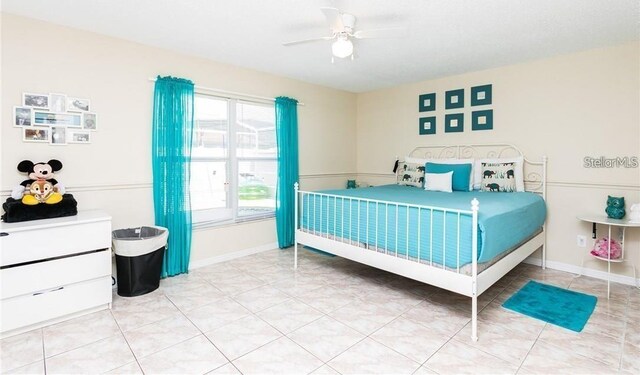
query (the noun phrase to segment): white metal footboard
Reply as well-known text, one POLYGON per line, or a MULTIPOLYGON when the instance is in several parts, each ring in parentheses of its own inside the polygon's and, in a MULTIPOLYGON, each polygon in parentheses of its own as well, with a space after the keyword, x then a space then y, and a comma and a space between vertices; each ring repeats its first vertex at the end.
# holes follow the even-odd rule
POLYGON ((314 192, 300 191, 296 182, 295 187, 296 236, 295 251, 295 265, 297 269, 297 247, 298 243, 310 246, 349 259, 461 294, 472 298, 472 339, 477 340, 477 299, 479 294, 477 286, 478 270, 478 218, 479 202, 475 198, 471 203, 471 210, 463 210, 343 196, 314 192), (468 228, 461 228, 461 220, 464 216, 471 219, 471 273, 461 272, 462 265, 460 255, 461 237, 468 228), (452 214, 455 220, 456 256, 455 267, 447 267, 447 229, 451 226, 446 223, 452 214), (434 245, 434 216, 442 215, 442 240, 441 248, 436 249, 434 245), (423 229, 429 231, 429 244, 421 244, 421 231, 425 225, 420 219, 426 214, 429 218, 429 226, 423 229), (409 227, 416 227, 417 252, 411 254, 412 247, 409 240, 409 227), (371 211, 371 207, 375 207, 375 228, 370 230, 371 211), (315 212, 318 198, 321 205, 326 205, 326 211, 315 212), (439 261, 434 261, 437 250, 442 252, 439 261), (400 234, 404 235, 405 244, 399 243, 400 234), (307 221, 304 226, 300 217, 305 217, 307 221), (427 247, 428 254, 422 253, 421 249, 427 247), (357 215, 353 215, 353 207, 357 207, 357 215), (386 219, 384 223, 378 222, 382 216, 386 219), (380 233, 380 223, 386 232, 380 233), (400 211, 404 211, 406 216, 400 217, 400 211), (410 214, 411 210, 416 213, 415 218, 410 214), (364 220, 364 233, 360 232, 364 220), (354 222, 358 232, 353 232, 354 222), (394 243, 389 243, 390 234, 394 243), (389 211, 394 214, 391 221, 389 211), (349 229, 345 234, 345 223, 349 229), (361 215, 364 206, 365 215, 361 215), (314 204, 307 204, 312 199, 314 204), (345 215, 345 205, 348 211, 345 215), (333 206, 329 207, 332 199, 333 206), (379 241, 382 236, 383 242, 379 241))

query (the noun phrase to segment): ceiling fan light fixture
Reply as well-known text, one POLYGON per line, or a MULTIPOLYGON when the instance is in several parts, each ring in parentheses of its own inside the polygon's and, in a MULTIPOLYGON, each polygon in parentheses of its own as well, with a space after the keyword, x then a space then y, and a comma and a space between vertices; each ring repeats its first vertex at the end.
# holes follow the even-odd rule
POLYGON ((335 57, 341 58, 345 58, 353 54, 353 44, 350 39, 344 38, 338 38, 332 45, 332 52, 335 57))

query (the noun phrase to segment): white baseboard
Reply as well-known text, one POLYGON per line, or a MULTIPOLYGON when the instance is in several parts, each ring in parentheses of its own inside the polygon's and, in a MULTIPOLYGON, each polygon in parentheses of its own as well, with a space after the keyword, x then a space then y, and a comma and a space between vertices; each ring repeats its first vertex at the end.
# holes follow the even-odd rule
POLYGON ((204 259, 192 262, 190 262, 189 268, 190 270, 199 268, 214 264, 223 262, 254 254, 278 248, 278 244, 274 242, 274 243, 267 244, 247 249, 245 249, 225 254, 204 259))
MULTIPOLYGON (((551 269, 578 274, 603 280, 607 280, 607 272, 588 268, 581 268, 580 266, 559 262, 547 260, 546 263, 546 267, 551 269)), ((640 279, 634 279, 633 277, 611 273, 609 276, 610 281, 627 285, 636 286, 640 285, 640 279)), ((522 262, 525 263, 540 266, 542 262, 540 258, 529 257, 522 262)))

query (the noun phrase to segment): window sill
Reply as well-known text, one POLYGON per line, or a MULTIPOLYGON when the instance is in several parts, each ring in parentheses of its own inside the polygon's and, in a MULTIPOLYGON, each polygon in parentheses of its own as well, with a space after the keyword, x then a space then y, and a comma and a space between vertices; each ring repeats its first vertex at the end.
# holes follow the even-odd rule
POLYGON ((271 215, 258 216, 260 217, 239 218, 235 220, 215 221, 214 222, 208 221, 203 222, 193 223, 193 230, 196 231, 229 227, 266 221, 271 221, 275 219, 275 214, 269 214, 271 215))

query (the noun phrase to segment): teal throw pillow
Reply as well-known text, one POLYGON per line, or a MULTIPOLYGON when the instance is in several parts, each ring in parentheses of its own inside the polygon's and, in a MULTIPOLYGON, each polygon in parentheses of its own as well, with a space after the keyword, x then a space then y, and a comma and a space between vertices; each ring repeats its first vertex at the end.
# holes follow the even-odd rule
POLYGON ((465 164, 443 164, 428 162, 425 167, 426 167, 426 173, 442 173, 453 172, 452 183, 452 191, 469 191, 469 183, 471 175, 472 166, 473 165, 469 163, 465 164))

